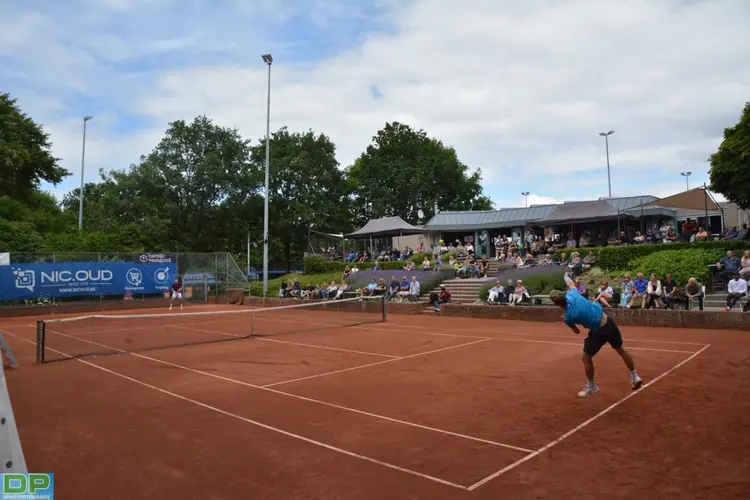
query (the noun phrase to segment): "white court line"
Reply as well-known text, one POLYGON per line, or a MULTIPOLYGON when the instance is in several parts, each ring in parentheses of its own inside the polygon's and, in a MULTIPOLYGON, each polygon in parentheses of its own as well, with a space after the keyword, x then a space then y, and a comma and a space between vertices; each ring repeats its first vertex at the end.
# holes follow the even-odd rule
POLYGON ((332 375, 361 369, 401 360, 413 358, 450 350, 480 343, 487 341, 491 339, 482 339, 470 342, 442 348, 430 351, 423 352, 392 359, 385 360, 349 368, 294 379, 268 384, 261 387, 266 388, 280 385, 332 375))
POLYGON ((596 420, 647 388, 693 359, 711 346, 709 344, 665 372, 644 385, 640 390, 632 392, 595 415, 578 426, 540 448, 534 452, 526 456, 498 471, 471 485, 466 490, 472 491, 490 481, 548 450, 562 441, 581 430, 596 420))
MULTIPOLYGON (((507 338, 491 337, 490 340, 501 341, 534 343, 543 344, 562 345, 575 346, 581 348, 585 344, 581 343, 550 341, 533 340, 529 339, 507 338)), ((626 346, 625 350, 637 350, 659 352, 692 354, 696 351, 675 350, 637 347, 626 346)))
MULTIPOLYGON (((198 406, 261 428, 312 444, 320 447, 378 465, 462 490, 466 491, 467 487, 442 479, 362 455, 315 440, 280 429, 218 408, 158 387, 81 359, 75 358, 68 354, 51 348, 46 348, 52 351, 86 365, 135 383, 142 386, 187 402, 194 404, 198 406)), ((11 334, 20 340, 35 345, 33 342, 11 334)))
MULTIPOLYGON (((141 354, 130 352, 114 347, 99 343, 84 340, 83 341, 136 357, 210 377, 225 381, 290 397, 364 415, 430 431, 505 448, 528 453, 534 451, 529 449, 458 433, 393 418, 347 407, 270 388, 269 386, 261 386, 192 368, 141 354)), ((54 330, 49 332, 76 340, 82 340, 54 330)), ((386 361, 395 361, 395 359, 386 361)), ((368 364, 363 366, 372 366, 368 364)))

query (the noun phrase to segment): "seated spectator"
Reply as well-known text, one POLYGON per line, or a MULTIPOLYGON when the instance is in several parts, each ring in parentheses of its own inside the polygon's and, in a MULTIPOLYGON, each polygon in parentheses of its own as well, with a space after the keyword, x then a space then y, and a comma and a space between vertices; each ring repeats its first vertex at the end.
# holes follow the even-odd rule
POLYGON ((430 262, 428 258, 426 257, 425 257, 422 263, 422 271, 428 271, 430 268, 430 262))
POLYGON ((677 241, 677 237, 675 233, 673 228, 669 227, 667 234, 663 242, 666 243, 673 243, 677 241))
POLYGON ((467 255, 466 248, 463 244, 459 242, 456 248, 456 254, 458 259, 462 259, 466 257, 467 255))
POLYGON ((504 290, 500 283, 500 279, 495 282, 495 286, 490 289, 488 295, 488 303, 497 303, 501 300, 504 290))
POLYGON ((456 260, 452 255, 449 259, 448 264, 450 267, 454 267, 454 263, 455 265, 457 261, 456 260))
POLYGON ((734 256, 732 250, 726 252, 726 256, 717 263, 717 270, 724 280, 725 282, 730 280, 735 275, 739 273, 741 266, 741 260, 734 256))
POLYGON ((566 253, 563 253, 561 256, 560 261, 557 263, 561 266, 567 266, 568 264, 568 259, 566 253))
POLYGON ((480 275, 485 276, 488 269, 489 263, 489 262, 486 255, 483 255, 479 263, 479 265, 480 275))
POLYGON ((522 262, 523 262, 521 267, 528 268, 533 267, 537 264, 531 252, 527 252, 525 257, 522 262))
POLYGON ((420 284, 417 280, 416 276, 413 276, 409 287, 409 300, 413 302, 417 302, 420 294, 420 284))
POLYGON ((608 308, 612 307, 610 304, 614 296, 614 292, 606 280, 603 280, 598 290, 594 301, 601 304, 603 307, 608 308))
POLYGON ((730 280, 727 286, 728 293, 727 298, 727 303, 725 311, 730 311, 736 304, 736 303, 747 295, 748 287, 747 282, 737 273, 732 280, 730 280))
POLYGON ((509 305, 513 306, 522 304, 523 299, 531 299, 528 291, 523 284, 523 281, 519 279, 516 283, 516 286, 512 294, 509 299, 509 305))
POLYGON ((583 267, 583 263, 578 252, 573 252, 571 255, 571 259, 567 266, 569 275, 576 276, 581 274, 583 267))
POLYGON ((649 282, 644 278, 643 274, 639 272, 637 275, 637 279, 633 282, 633 294, 627 307, 630 308, 637 300, 641 300, 641 308, 645 308, 648 299, 648 295, 647 291, 649 282))
POLYGON ((346 292, 348 290, 349 286, 347 282, 342 280, 342 281, 338 288, 335 296, 334 299, 341 299, 346 292))
POLYGON ((376 261, 372 269, 374 271, 381 271, 381 269, 380 265, 378 261, 376 261))
POLYGON ((327 298, 330 299, 334 298, 337 294, 338 288, 335 282, 331 281, 327 289, 327 298))
POLYGON ((404 266, 403 270, 408 271, 415 271, 416 269, 416 265, 414 262, 410 261, 409 261, 405 267, 404 266))
POLYGON ((579 247, 583 248, 591 246, 591 239, 590 235, 588 231, 584 231, 579 240, 579 247))
POLYGON ((375 295, 383 295, 385 294, 387 290, 387 286, 384 279, 380 277, 375 293, 375 295))
POLYGON ((678 291, 676 283, 672 277, 671 273, 667 273, 664 282, 662 282, 662 291, 661 300, 664 304, 664 309, 670 309, 673 302, 678 291))
POLYGON ((481 277, 480 270, 479 266, 476 261, 472 256, 469 261, 469 263, 467 267, 467 273, 472 276, 479 278, 481 277))
POLYGON ((301 292, 301 287, 299 281, 299 279, 295 279, 295 281, 290 291, 289 290, 289 295, 293 298, 300 298, 301 292))
POLYGON ((461 267, 458 261, 454 261, 453 267, 454 271, 454 276, 459 276, 461 269, 461 267))
POLYGON ((729 230, 728 230, 723 239, 726 240, 733 240, 739 233, 739 232, 736 226, 734 226, 729 230))
POLYGON ((659 239, 658 234, 657 236, 652 228, 648 228, 645 237, 645 241, 648 245, 649 244, 657 243, 659 239))
POLYGON ((377 288, 377 283, 375 278, 372 278, 371 282, 365 287, 361 288, 360 291, 360 295, 361 297, 368 296, 372 296, 374 295, 377 288))
POLYGON ((703 227, 699 227, 697 232, 695 235, 695 241, 707 241, 709 236, 705 229, 703 227))
POLYGON ((404 298, 408 298, 409 296, 410 284, 406 276, 404 276, 400 284, 399 291, 397 292, 397 296, 402 303, 404 298))
POLYGON ((509 303, 511 297, 515 291, 515 287, 512 279, 509 278, 507 281, 507 285, 505 288, 501 297, 502 302, 507 303, 509 303))
POLYGON ((636 231, 636 235, 634 238, 634 242, 637 244, 642 244, 646 242, 646 240, 645 238, 639 230, 637 233, 636 231))
POLYGON ((569 233, 568 238, 566 243, 566 247, 569 248, 575 248, 576 246, 576 241, 572 233, 569 233))
POLYGON ((288 295, 288 284, 286 280, 282 280, 279 291, 278 296, 280 298, 286 298, 288 295))
POLYGON ((394 247, 391 252, 391 260, 394 261, 400 260, 401 255, 400 251, 396 248, 394 247))
POLYGON ((443 283, 440 287, 440 291, 439 295, 435 294, 433 295, 437 295, 436 300, 431 302, 435 307, 435 311, 439 313, 441 304, 451 303, 451 296, 450 292, 443 283))
POLYGON ((328 294, 327 292, 327 288, 325 284, 326 283, 319 283, 316 287, 314 291, 314 296, 315 298, 319 298, 324 300, 327 299, 328 294))
POLYGON ((589 297, 589 293, 585 286, 582 282, 582 281, 579 277, 575 279, 576 290, 578 291, 580 295, 588 299, 589 297))
POLYGON ((740 270, 740 274, 742 278, 746 280, 746 281, 750 279, 750 250, 746 250, 741 260, 740 270))
POLYGON ((341 279, 346 279, 350 276, 352 271, 350 266, 346 266, 343 274, 343 278, 341 279))
POLYGON ((621 231, 620 233, 619 240, 618 238, 619 243, 624 245, 629 243, 629 240, 625 232, 626 231, 621 231))
POLYGON ((634 290, 634 283, 630 275, 631 274, 626 274, 623 281, 621 285, 620 307, 629 307, 629 302, 633 296, 634 290))
POLYGON ((517 267, 523 267, 524 263, 524 261, 523 257, 519 254, 514 253, 513 256, 514 256, 514 260, 513 264, 517 267))
POLYGON ((351 269, 351 273, 352 275, 358 273, 359 271, 359 269, 356 264, 353 264, 352 268, 351 269))
POLYGON ((420 241, 417 246, 416 251, 418 253, 425 253, 425 247, 424 242, 420 241))
POLYGON ((594 266, 596 262, 596 258, 593 252, 589 251, 585 258, 583 260, 582 268, 585 270, 589 270, 594 266))
POLYGON ((555 264, 550 254, 545 254, 544 258, 540 266, 547 267, 554 266, 555 264))
POLYGON ((656 307, 661 301, 662 291, 662 285, 655 274, 651 274, 651 278, 647 286, 647 308, 652 309, 656 307))
POLYGON ((738 232, 736 236, 735 235, 734 240, 739 241, 746 239, 750 239, 749 237, 750 235, 748 232, 748 227, 747 223, 743 223, 741 228, 738 232))
POLYGON ((362 263, 364 263, 367 259, 367 254, 364 252, 359 252, 358 256, 357 257, 357 262, 362 263))
POLYGON ((402 260, 406 260, 410 259, 413 255, 414 254, 413 249, 409 248, 411 247, 406 246, 403 253, 401 254, 401 258, 402 260))
POLYGON ((352 250, 348 255, 346 260, 349 262, 353 262, 357 257, 357 253, 356 252, 352 250))
POLYGON ((659 235, 662 240, 666 239, 668 232, 673 228, 672 224, 668 221, 665 220, 661 226, 659 230, 659 235))
POLYGON ((392 276, 392 278, 386 294, 386 300, 391 300, 395 298, 400 290, 400 286, 399 282, 395 276, 392 276))
POLYGON ((470 242, 468 242, 465 248, 466 248, 466 252, 468 256, 472 256, 475 254, 475 250, 473 244, 470 242))
POLYGON ((688 283, 685 289, 686 302, 685 307, 688 311, 691 307, 691 302, 697 299, 699 306, 699 310, 703 312, 704 304, 704 299, 705 295, 702 288, 702 285, 697 282, 696 278, 692 277, 688 280, 688 283))
POLYGON ((313 298, 313 292, 315 288, 314 288, 310 282, 309 281, 305 288, 301 290, 301 298, 304 299, 308 300, 313 298))

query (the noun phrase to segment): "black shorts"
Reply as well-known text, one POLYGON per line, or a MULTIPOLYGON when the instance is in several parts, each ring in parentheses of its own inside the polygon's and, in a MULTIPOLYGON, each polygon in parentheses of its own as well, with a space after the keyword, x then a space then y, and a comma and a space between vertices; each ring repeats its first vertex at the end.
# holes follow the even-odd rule
POLYGON ((588 336, 585 340, 584 347, 584 353, 592 356, 596 355, 605 344, 609 343, 612 348, 617 349, 622 348, 623 340, 620 331, 612 317, 608 317, 607 322, 596 332, 590 331, 588 336))

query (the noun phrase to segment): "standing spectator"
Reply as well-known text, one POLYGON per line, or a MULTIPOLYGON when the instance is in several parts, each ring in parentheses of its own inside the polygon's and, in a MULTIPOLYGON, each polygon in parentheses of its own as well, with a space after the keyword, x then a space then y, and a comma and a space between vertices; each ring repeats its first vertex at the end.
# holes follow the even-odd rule
POLYGON ((681 239, 686 242, 690 241, 691 238, 696 228, 695 222, 689 218, 682 224, 682 230, 681 239))
POLYGON ((739 273, 741 264, 741 260, 734 256, 731 250, 726 252, 726 256, 721 259, 717 264, 717 269, 725 282, 735 275, 739 273))
POLYGON ((647 308, 651 309, 658 305, 657 303, 661 302, 662 290, 662 285, 655 274, 652 274, 647 286, 647 293, 648 301, 647 308))
POLYGON ((613 289, 609 286, 607 281, 603 280, 596 296, 595 301, 599 303, 604 307, 608 308, 611 307, 610 302, 613 298, 614 294, 613 289))
POLYGON ((626 274, 624 280, 621 285, 621 294, 620 307, 629 307, 629 302, 633 296, 634 288, 634 284, 630 275, 631 274, 626 274))
POLYGON ((647 291, 648 287, 648 281, 644 279, 643 274, 639 272, 637 275, 637 278, 634 282, 634 288, 633 295, 628 306, 628 308, 632 307, 636 300, 641 300, 641 308, 645 308, 648 297, 647 291))
POLYGON ((667 309, 671 308, 672 302, 674 301, 675 295, 678 291, 676 283, 672 277, 671 273, 666 273, 665 280, 662 284, 662 292, 661 299, 664 304, 664 308, 667 309))
POLYGON ((523 285, 523 281, 519 279, 516 284, 516 286, 509 300, 509 305, 513 306, 517 304, 521 304, 524 298, 530 299, 529 293, 525 286, 523 285))
POLYGON ((420 284, 417 280, 416 276, 413 276, 409 287, 409 300, 417 303, 420 293, 420 284))
POLYGON ((500 280, 497 280, 494 287, 489 290, 488 297, 488 302, 495 303, 499 302, 503 294, 504 290, 500 283, 500 280))
POLYGON ((726 305, 725 311, 730 311, 736 304, 736 303, 747 295, 748 286, 746 281, 739 276, 741 275, 736 274, 733 280, 729 281, 728 286, 727 307, 726 305))
POLYGON ((697 282, 696 278, 692 277, 688 280, 688 283, 685 289, 686 301, 686 310, 689 310, 690 308, 691 301, 697 299, 698 301, 700 311, 703 311, 704 305, 704 300, 705 294, 702 285, 697 282))

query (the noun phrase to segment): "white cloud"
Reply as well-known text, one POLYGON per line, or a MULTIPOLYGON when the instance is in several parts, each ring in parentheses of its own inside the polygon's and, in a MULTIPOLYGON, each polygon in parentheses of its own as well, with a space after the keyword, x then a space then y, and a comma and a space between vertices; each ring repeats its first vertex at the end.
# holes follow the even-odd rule
MULTIPOLYGON (((125 112, 141 114, 145 125, 131 132, 120 132, 99 119, 91 128, 90 158, 102 166, 123 167, 151 149, 169 120, 207 114, 220 124, 239 128, 246 137, 256 140, 265 134, 266 69, 259 56, 270 50, 276 58, 272 71, 272 127, 325 132, 336 142, 340 162, 345 166, 357 156, 386 121, 398 120, 423 129, 455 148, 463 162, 482 169, 487 191, 500 206, 519 205, 519 192, 532 191, 538 203, 607 195, 606 162, 600 131, 615 129, 610 144, 613 195, 654 193, 652 186, 662 186, 665 194, 683 189, 681 171, 692 170, 691 185, 707 180, 707 157, 720 144, 722 129, 735 123, 750 91, 750 46, 747 42, 750 4, 731 0, 684 1, 610 0, 445 2, 440 0, 376 0, 384 10, 371 15, 390 23, 364 35, 322 58, 296 37, 300 15, 334 35, 340 27, 363 22, 368 13, 364 3, 354 10, 341 0, 310 0, 227 4, 181 30, 159 22, 210 3, 156 1, 127 2, 108 0, 107 10, 93 8, 88 17, 107 20, 106 30, 79 25, 72 31, 66 19, 53 19, 21 8, 22 16, 0 40, 26 47, 31 32, 35 39, 28 62, 12 69, 32 75, 52 97, 68 89, 89 90, 112 101, 97 113, 114 117, 125 112), (268 22, 281 23, 292 36, 270 36, 261 28, 268 22), (157 54, 164 54, 163 64, 141 69, 137 63, 153 62, 157 54), (129 15, 135 27, 116 22, 116 15, 129 15), (55 72, 42 69, 52 59, 55 72), (372 85, 383 95, 373 98, 372 85), (134 83, 122 76, 138 75, 134 83)), ((68 168, 77 163, 80 134, 71 116, 89 112, 80 106, 48 126, 68 168)))

